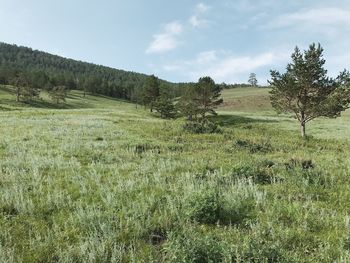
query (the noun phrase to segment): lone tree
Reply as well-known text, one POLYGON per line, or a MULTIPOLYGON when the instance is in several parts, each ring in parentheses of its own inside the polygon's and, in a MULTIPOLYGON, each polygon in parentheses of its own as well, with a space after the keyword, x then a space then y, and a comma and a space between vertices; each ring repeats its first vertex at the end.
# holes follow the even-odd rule
POLYGON ((198 83, 195 85, 194 100, 194 101, 197 105, 198 109, 198 113, 200 114, 202 118, 206 118, 205 117, 207 113, 214 115, 218 115, 215 111, 218 105, 222 104, 224 99, 220 98, 221 94, 222 88, 220 85, 216 85, 214 81, 214 80, 207 76, 199 79, 198 83))
POLYGON ((339 116, 342 111, 346 110, 349 106, 350 100, 349 73, 345 70, 335 79, 327 77, 327 70, 324 69, 325 60, 323 58, 323 48, 319 45, 311 44, 308 49, 302 53, 297 46, 291 57, 293 61, 288 64, 286 73, 282 74, 275 70, 271 71, 272 78, 269 82, 272 87, 270 94, 271 104, 277 112, 289 113, 293 113, 295 117, 300 123, 301 136, 305 138, 305 127, 307 122, 319 117, 324 117, 335 118, 339 116))
POLYGON ((255 73, 250 73, 249 77, 248 82, 251 86, 256 87, 258 83, 257 78, 255 73))

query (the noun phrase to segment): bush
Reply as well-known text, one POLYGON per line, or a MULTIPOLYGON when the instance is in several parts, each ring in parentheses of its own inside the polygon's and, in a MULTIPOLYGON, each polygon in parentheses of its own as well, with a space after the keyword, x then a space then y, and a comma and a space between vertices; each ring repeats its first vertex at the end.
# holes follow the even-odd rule
POLYGON ((245 149, 249 151, 251 153, 267 153, 272 151, 272 147, 270 143, 265 141, 258 143, 252 142, 248 140, 242 140, 240 139, 235 142, 235 147, 241 149, 245 149))
POLYGON ((222 208, 222 201, 218 192, 214 190, 204 189, 190 196, 188 201, 185 206, 185 212, 189 219, 199 223, 208 224, 213 224, 217 223, 220 219, 220 211, 222 208))
POLYGON ((297 158, 293 158, 286 162, 285 165, 287 169, 290 169, 297 168, 301 168, 305 170, 314 168, 315 166, 312 160, 308 159, 304 160, 304 159, 297 158))
POLYGON ((217 124, 206 119, 198 119, 200 120, 191 121, 187 121, 183 127, 184 130, 190 132, 198 134, 211 133, 217 133, 221 132, 221 130, 219 126, 217 124))
POLYGON ((270 184, 274 182, 275 181, 275 177, 273 176, 269 170, 272 166, 268 166, 272 164, 267 164, 263 163, 261 167, 259 166, 256 167, 251 165, 247 165, 237 166, 233 168, 232 172, 232 176, 240 178, 244 178, 251 179, 254 183, 263 184, 270 184))

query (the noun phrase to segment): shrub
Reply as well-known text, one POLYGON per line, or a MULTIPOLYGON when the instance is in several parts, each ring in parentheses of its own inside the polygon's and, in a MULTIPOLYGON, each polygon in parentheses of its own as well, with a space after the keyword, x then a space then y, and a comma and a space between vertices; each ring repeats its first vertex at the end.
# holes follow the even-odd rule
POLYGON ((239 149, 245 149, 249 151, 251 153, 267 153, 272 151, 272 147, 270 143, 266 141, 261 142, 259 143, 255 143, 248 140, 242 140, 240 139, 235 142, 235 147, 239 149))
POLYGON ((219 126, 217 124, 206 119, 198 119, 200 120, 191 121, 187 121, 183 127, 184 130, 190 132, 198 134, 211 133, 217 133, 221 132, 221 130, 219 126))
POLYGON ((199 223, 209 224, 213 224, 217 223, 220 219, 220 211, 222 208, 222 201, 220 196, 217 191, 208 189, 204 189, 196 193, 189 197, 185 206, 185 212, 189 219, 199 223))
POLYGON ((308 159, 293 158, 286 162, 285 165, 287 169, 290 169, 297 168, 301 168, 305 170, 314 168, 315 166, 312 160, 308 159))
POLYGON ((269 165, 273 165, 271 163, 267 164, 263 163, 262 165, 268 165, 268 166, 264 166, 260 167, 260 166, 247 165, 237 166, 233 168, 232 172, 232 176, 240 178, 244 178, 251 179, 254 183, 263 184, 270 184, 274 182, 275 181, 275 177, 271 174, 269 170, 271 166, 269 167, 269 165))

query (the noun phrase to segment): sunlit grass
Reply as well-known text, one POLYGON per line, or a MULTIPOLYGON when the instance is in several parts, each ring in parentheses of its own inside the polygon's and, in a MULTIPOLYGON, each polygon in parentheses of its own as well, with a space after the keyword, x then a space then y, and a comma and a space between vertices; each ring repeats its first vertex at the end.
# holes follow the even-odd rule
POLYGON ((14 97, 1 90, 0 101, 2 108, 0 115, 0 262, 209 262, 318 262, 348 262, 350 258, 349 222, 350 146, 346 139, 349 134, 349 114, 338 120, 319 120, 311 123, 308 131, 311 136, 307 141, 300 140, 296 121, 287 116, 279 116, 274 113, 244 112, 240 109, 220 114, 214 119, 221 124, 222 133, 198 135, 182 132, 183 120, 161 120, 142 108, 128 103, 101 97, 88 96, 84 99, 81 92, 73 92, 67 102, 70 108, 49 109, 14 103, 14 97))

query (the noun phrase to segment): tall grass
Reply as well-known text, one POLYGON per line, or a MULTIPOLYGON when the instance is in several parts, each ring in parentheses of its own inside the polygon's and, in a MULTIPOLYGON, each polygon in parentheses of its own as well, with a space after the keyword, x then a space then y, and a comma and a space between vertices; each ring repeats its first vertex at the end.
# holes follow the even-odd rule
POLYGON ((348 262, 350 258, 349 224, 350 146, 346 140, 312 138, 303 142, 296 134, 257 117, 253 121, 245 116, 219 116, 222 132, 218 134, 191 134, 182 130, 183 120, 165 121, 155 118, 144 111, 122 102, 116 103, 114 108, 102 109, 103 99, 98 98, 99 105, 92 109, 49 110, 32 108, 0 112, 0 262, 348 262))

